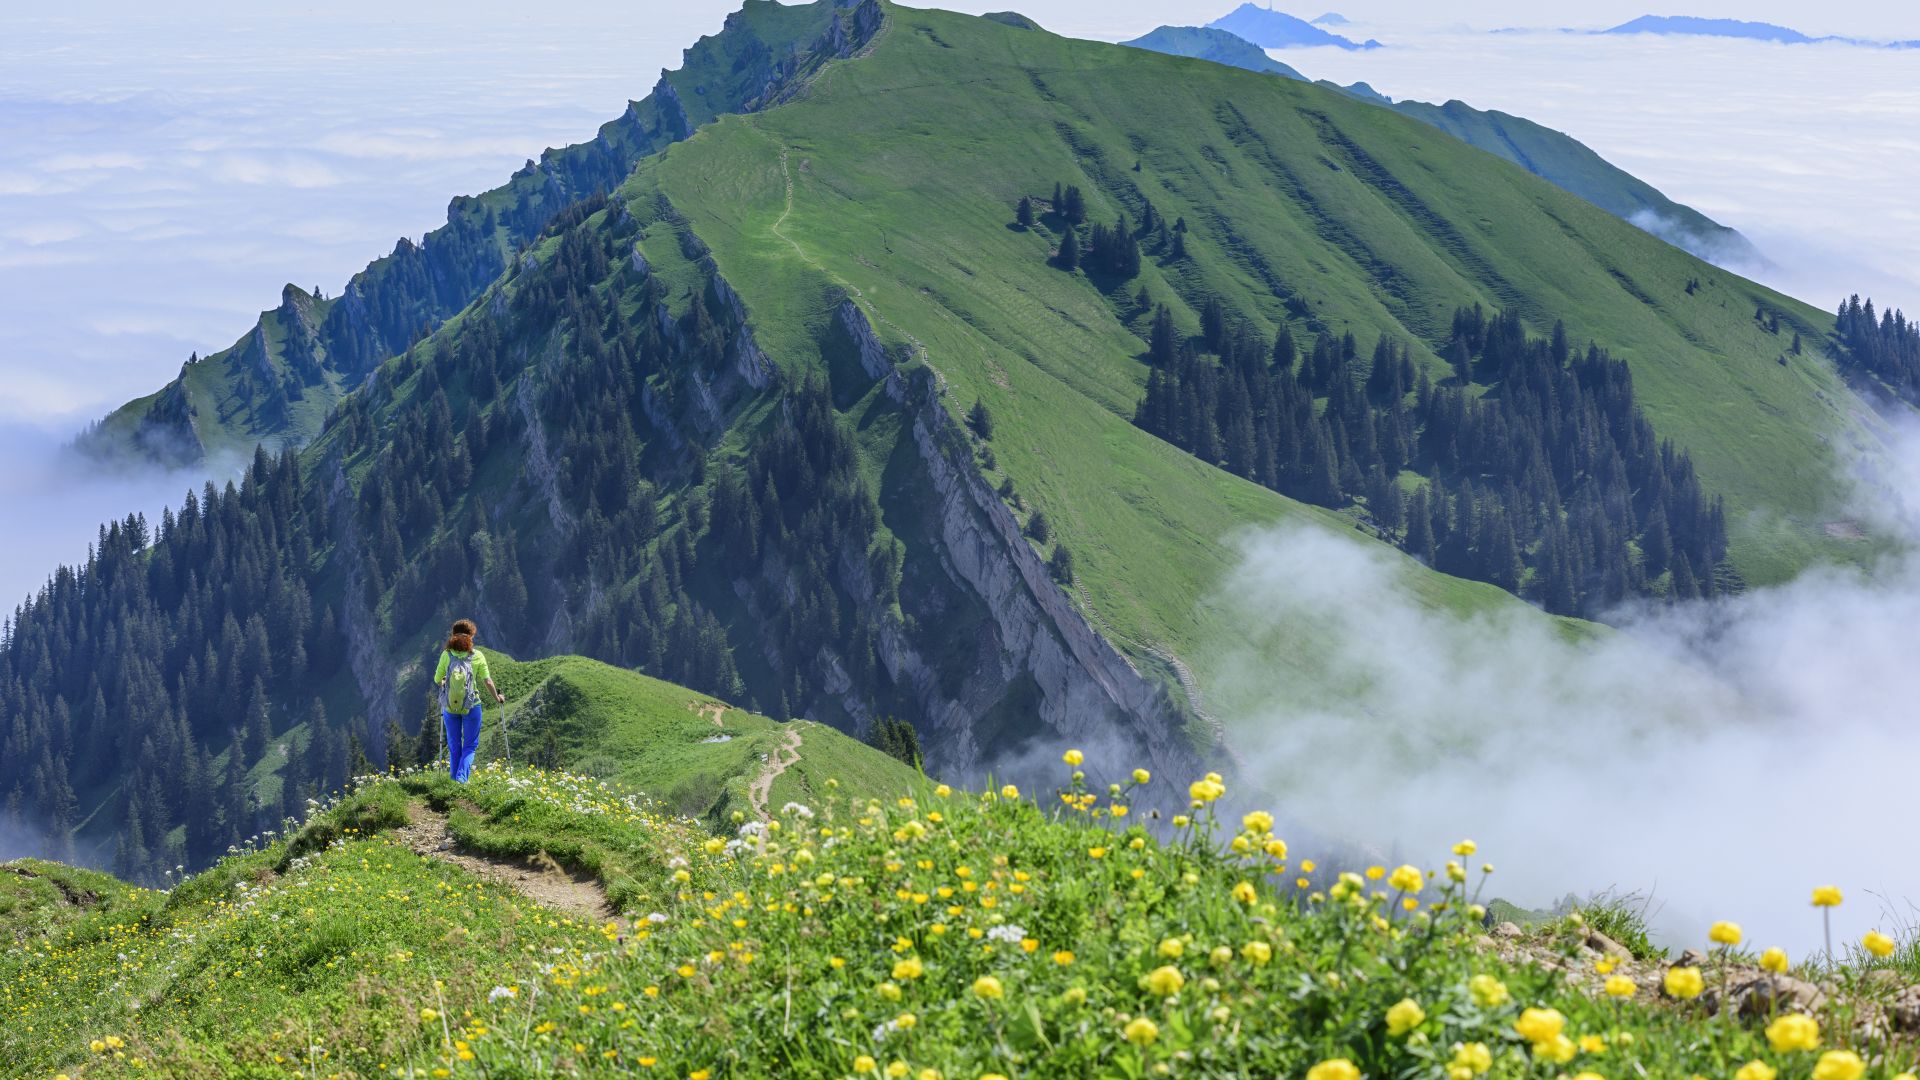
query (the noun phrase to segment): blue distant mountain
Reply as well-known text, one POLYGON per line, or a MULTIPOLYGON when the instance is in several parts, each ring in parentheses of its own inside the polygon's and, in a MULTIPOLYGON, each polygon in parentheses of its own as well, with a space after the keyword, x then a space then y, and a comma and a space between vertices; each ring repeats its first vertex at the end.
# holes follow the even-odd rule
POLYGON ((1657 16, 1647 15, 1596 33, 1614 35, 1646 33, 1667 36, 1707 36, 1789 44, 1838 43, 1887 48, 1908 49, 1920 47, 1920 41, 1878 41, 1839 36, 1812 37, 1794 29, 1769 23, 1731 19, 1684 16, 1657 16))
POLYGON ((1373 40, 1357 43, 1288 14, 1246 2, 1226 15, 1208 24, 1210 28, 1225 30, 1264 49, 1317 46, 1333 46, 1350 50, 1378 48, 1381 44, 1373 40))
POLYGON ((1162 26, 1139 38, 1121 43, 1128 46, 1166 54, 1197 58, 1244 69, 1280 75, 1287 78, 1307 81, 1296 69, 1271 58, 1258 46, 1227 31, 1211 27, 1188 27, 1162 26))
POLYGON ((1601 32, 1607 34, 1650 34, 1723 37, 1797 44, 1811 43, 1819 40, 1792 29, 1768 23, 1719 18, 1705 18, 1686 16, 1660 16, 1646 15, 1601 32))
POLYGON ((1315 25, 1328 26, 1344 26, 1350 24, 1350 20, 1336 12, 1328 12, 1310 21, 1315 25))

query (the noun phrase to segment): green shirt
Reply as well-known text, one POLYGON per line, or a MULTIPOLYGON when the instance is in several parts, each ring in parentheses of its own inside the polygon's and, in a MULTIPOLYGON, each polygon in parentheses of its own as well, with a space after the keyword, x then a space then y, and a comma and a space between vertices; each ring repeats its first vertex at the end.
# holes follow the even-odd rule
MULTIPOLYGON (((472 659, 472 670, 477 685, 491 681, 487 661, 479 649, 475 648, 468 654, 472 659)), ((436 686, 446 682, 449 663, 453 655, 450 651, 443 650, 438 662, 434 681, 436 686)))

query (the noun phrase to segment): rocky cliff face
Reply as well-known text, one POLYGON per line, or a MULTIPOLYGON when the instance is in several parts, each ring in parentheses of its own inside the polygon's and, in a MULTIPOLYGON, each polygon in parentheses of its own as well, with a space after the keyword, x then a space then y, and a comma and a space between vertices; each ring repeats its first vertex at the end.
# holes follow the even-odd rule
MULTIPOLYGON (((936 512, 930 526, 944 577, 957 592, 983 606, 988 617, 956 694, 942 689, 952 681, 915 648, 890 615, 870 610, 867 615, 882 622, 879 653, 893 679, 916 688, 929 723, 921 736, 948 776, 976 777, 990 769, 1002 775, 1022 771, 1017 752, 1009 759, 1009 748, 1026 741, 1076 743, 1101 767, 1118 770, 1147 760, 1159 771, 1185 772, 1196 758, 1179 734, 1184 719, 1163 686, 1143 676, 1086 621, 1050 577, 1041 558, 1022 535, 1017 520, 976 469, 967 436, 946 409, 932 371, 896 369, 860 308, 848 299, 835 312, 841 328, 853 339, 863 368, 884 384, 887 397, 911 416, 911 439, 936 512), (1030 704, 1032 716, 1005 715, 1017 699, 1030 704)), ((872 595, 864 561, 842 559, 842 584, 854 595, 872 595)))

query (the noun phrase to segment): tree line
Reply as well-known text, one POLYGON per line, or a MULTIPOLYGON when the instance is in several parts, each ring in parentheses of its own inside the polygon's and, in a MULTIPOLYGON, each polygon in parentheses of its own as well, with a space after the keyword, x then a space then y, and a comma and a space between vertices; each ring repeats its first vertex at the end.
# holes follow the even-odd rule
POLYGON ((1183 338, 1164 305, 1157 309, 1148 330, 1149 383, 1134 420, 1141 427, 1254 482, 1318 505, 1361 508, 1384 536, 1441 571, 1498 584, 1560 614, 1596 615, 1632 596, 1701 597, 1740 586, 1728 564, 1723 504, 1704 492, 1688 454, 1656 436, 1634 398, 1630 370, 1595 345, 1575 351, 1558 321, 1547 337, 1533 337, 1516 314, 1460 308, 1442 352, 1452 373, 1436 384, 1405 347, 1383 336, 1364 359, 1353 334, 1320 333, 1304 351, 1286 326, 1269 343, 1212 299, 1203 307, 1200 337, 1183 338))

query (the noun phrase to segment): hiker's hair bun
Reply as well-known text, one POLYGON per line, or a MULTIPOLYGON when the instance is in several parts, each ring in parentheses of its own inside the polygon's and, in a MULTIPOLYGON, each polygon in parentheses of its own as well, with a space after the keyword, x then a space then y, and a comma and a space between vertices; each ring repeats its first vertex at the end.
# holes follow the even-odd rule
POLYGON ((467 652, 472 650, 472 635, 468 633, 455 633, 449 639, 446 646, 447 650, 454 652, 467 652))
POLYGON ((469 637, 475 636, 477 628, 474 623, 470 620, 462 618, 454 622, 452 626, 452 634, 463 634, 469 637))

